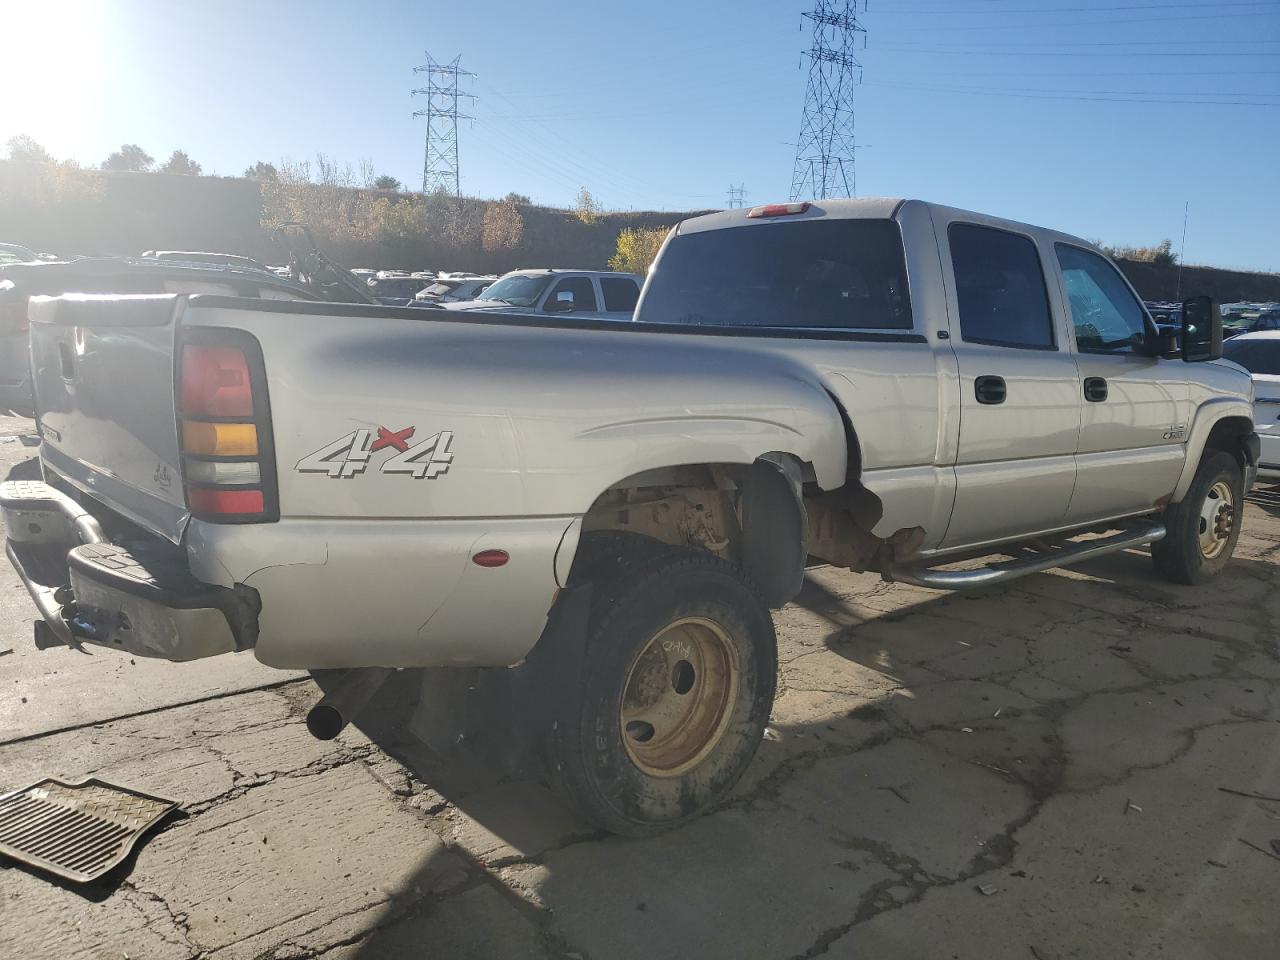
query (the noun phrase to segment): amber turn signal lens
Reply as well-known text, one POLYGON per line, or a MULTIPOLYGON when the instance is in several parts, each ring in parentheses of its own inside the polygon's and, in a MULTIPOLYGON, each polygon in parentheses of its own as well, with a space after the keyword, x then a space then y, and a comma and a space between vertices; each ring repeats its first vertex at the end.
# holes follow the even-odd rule
POLYGON ((183 424, 183 450, 188 454, 211 456, 254 456, 259 453, 256 425, 236 423, 211 423, 186 420, 183 424))

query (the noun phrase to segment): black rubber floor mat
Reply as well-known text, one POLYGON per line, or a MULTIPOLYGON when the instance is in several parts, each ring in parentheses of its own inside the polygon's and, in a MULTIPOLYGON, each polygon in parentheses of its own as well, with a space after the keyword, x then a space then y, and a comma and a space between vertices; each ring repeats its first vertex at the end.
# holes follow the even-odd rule
POLYGON ((0 854, 74 882, 89 882, 111 870, 127 857, 141 836, 178 805, 174 802, 95 779, 70 784, 49 777, 23 789, 0 796, 0 854))

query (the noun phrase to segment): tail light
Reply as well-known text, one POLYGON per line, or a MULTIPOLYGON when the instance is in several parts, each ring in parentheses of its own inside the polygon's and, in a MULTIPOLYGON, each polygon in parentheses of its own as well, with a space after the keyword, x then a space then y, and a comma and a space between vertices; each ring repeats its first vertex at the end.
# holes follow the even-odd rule
POLYGON ((269 407, 261 349, 256 339, 244 331, 200 328, 186 331, 179 351, 177 391, 180 441, 186 499, 193 516, 203 520, 225 523, 271 522, 278 519, 278 496, 269 407))

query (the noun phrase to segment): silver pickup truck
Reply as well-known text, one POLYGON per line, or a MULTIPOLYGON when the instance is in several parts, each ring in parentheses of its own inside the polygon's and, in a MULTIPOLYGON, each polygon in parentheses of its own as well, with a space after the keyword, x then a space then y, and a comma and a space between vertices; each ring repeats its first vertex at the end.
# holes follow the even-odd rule
POLYGON ((689 219, 672 231, 646 282, 634 322, 177 295, 55 297, 32 300, 30 336, 45 482, 7 482, 0 493, 10 556, 39 608, 38 643, 90 644, 179 661, 247 650, 271 666, 350 671, 312 715, 316 734, 332 736, 392 667, 520 667, 528 713, 553 781, 590 820, 617 833, 646 834, 692 817, 730 789, 760 742, 775 691, 776 647, 770 613, 799 591, 807 563, 823 562, 939 589, 966 589, 1149 543, 1157 572, 1176 583, 1200 584, 1228 563, 1258 458, 1249 375, 1221 357, 1221 318, 1206 297, 1186 301, 1180 335, 1159 331, 1118 269, 1087 242, 1060 233, 922 202, 874 199, 771 205, 689 219))

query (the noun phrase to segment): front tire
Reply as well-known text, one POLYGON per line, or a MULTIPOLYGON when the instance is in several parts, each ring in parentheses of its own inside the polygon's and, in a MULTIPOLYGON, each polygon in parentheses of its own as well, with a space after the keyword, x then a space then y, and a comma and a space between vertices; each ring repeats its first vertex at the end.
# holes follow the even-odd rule
POLYGON ((1239 461, 1229 453, 1220 450, 1205 452, 1185 498, 1167 509, 1164 516, 1167 533, 1165 538, 1153 544, 1152 557, 1157 572, 1166 579, 1179 584, 1193 585, 1205 583, 1218 573, 1230 560, 1240 533, 1244 492, 1244 478, 1239 461))
POLYGON ((770 614, 733 566, 709 554, 681 551, 624 568, 625 575, 598 583, 579 677, 561 688, 570 694, 560 703, 548 746, 553 783, 584 818, 610 832, 631 836, 653 835, 697 816, 731 789, 754 756, 772 708, 777 668, 776 639, 770 614))

